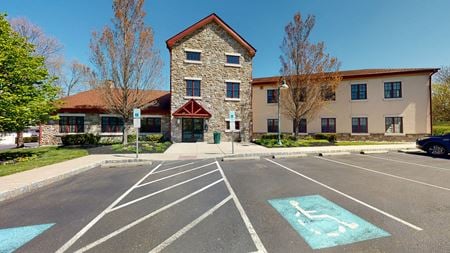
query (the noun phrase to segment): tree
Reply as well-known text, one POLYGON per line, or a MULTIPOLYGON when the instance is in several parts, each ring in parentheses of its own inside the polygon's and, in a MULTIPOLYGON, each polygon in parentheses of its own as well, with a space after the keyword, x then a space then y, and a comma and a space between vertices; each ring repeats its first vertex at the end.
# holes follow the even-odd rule
POLYGON ((34 45, 34 55, 43 56, 45 61, 45 64, 51 76, 61 77, 64 60, 62 56, 63 47, 57 39, 46 35, 42 29, 27 19, 22 17, 14 18, 9 21, 14 31, 15 31, 21 36, 26 38, 28 42, 34 45))
POLYGON ((144 21, 145 13, 143 10, 144 0, 113 0, 113 10, 114 16, 112 20, 112 27, 106 26, 100 34, 96 32, 93 33, 90 46, 92 53, 92 62, 96 68, 96 75, 98 80, 104 80, 96 83, 95 87, 103 92, 103 98, 110 112, 118 114, 123 118, 125 125, 123 132, 123 144, 127 144, 127 133, 126 124, 130 121, 132 114, 132 109, 141 107, 147 102, 144 90, 155 88, 159 79, 162 63, 159 54, 154 47, 154 39, 151 27, 145 25, 144 21))
POLYGON ((438 73, 436 77, 437 83, 433 84, 432 89, 432 102, 433 120, 439 122, 450 122, 450 67, 443 67, 438 73))
POLYGON ((93 77, 91 69, 85 65, 78 62, 79 61, 73 60, 69 66, 68 75, 61 75, 60 80, 60 84, 62 91, 65 96, 70 96, 73 92, 83 88, 89 85, 93 77))
POLYGON ((315 17, 310 15, 304 21, 300 13, 295 13, 293 20, 285 28, 285 35, 281 46, 282 54, 280 57, 281 63, 281 73, 282 77, 290 87, 279 95, 283 98, 280 102, 284 113, 293 120, 295 136, 298 136, 299 128, 299 123, 302 118, 312 119, 317 112, 329 100, 334 100, 334 93, 341 80, 339 72, 340 63, 337 58, 332 57, 325 52, 325 46, 324 42, 312 43, 309 38, 311 32, 315 24, 315 17))
POLYGON ((52 85, 52 81, 45 66, 43 57, 34 55, 35 50, 34 45, 28 42, 25 38, 14 32, 6 19, 6 15, 2 14, 0 17, 0 115, 0 131, 17 132, 18 134, 17 147, 23 146, 22 132, 26 127, 39 124, 53 118, 52 115, 55 110, 55 101, 59 89, 52 85))

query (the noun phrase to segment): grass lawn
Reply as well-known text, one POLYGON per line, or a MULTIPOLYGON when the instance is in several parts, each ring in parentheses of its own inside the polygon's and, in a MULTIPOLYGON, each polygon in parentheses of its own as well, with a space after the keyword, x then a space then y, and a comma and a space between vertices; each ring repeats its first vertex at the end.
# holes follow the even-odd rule
POLYGON ((15 149, 3 151, 0 151, 0 176, 4 176, 27 170, 52 164, 88 155, 88 153, 85 149, 77 148, 51 147, 40 147, 36 148, 29 148, 15 149))
MULTIPOLYGON (((139 142, 139 152, 142 153, 163 153, 167 148, 171 146, 172 142, 160 142, 142 141, 144 142, 139 142)), ((129 152, 133 153, 136 151, 136 147, 135 143, 130 143, 126 145, 120 144, 113 144, 112 146, 112 150, 118 152, 129 152)))
POLYGON ((434 122, 433 127, 433 135, 442 135, 446 133, 450 133, 450 122, 434 122))

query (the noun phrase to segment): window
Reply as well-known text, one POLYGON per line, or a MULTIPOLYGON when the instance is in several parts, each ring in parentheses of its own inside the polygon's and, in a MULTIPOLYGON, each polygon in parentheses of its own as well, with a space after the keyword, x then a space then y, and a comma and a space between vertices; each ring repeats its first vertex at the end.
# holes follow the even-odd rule
POLYGON ((322 118, 321 121, 321 132, 324 133, 335 133, 336 131, 336 119, 334 118, 322 118))
POLYGON ((356 118, 352 118, 352 133, 368 133, 368 118, 366 117, 354 117, 356 118))
POLYGON ((393 98, 401 98, 402 96, 402 87, 401 82, 385 82, 384 85, 384 97, 388 99, 393 98))
POLYGON ((268 89, 267 92, 267 103, 277 103, 278 99, 277 94, 277 90, 275 89, 268 89))
POLYGON ((226 82, 226 97, 229 98, 239 98, 240 96, 240 83, 234 82, 226 82))
POLYGON ((161 133, 161 118, 154 118, 148 117, 144 117, 142 118, 141 119, 141 126, 140 131, 146 133, 161 133))
POLYGON ((106 117, 101 117, 101 132, 106 133, 121 133, 123 130, 124 126, 124 122, 122 118, 120 117, 108 116, 104 116, 106 117))
MULTIPOLYGON (((298 123, 298 132, 301 133, 307 133, 307 123, 306 119, 300 119, 300 121, 298 123)), ((295 132, 296 128, 295 130, 295 125, 294 123, 293 129, 294 131, 292 132, 295 132)))
MULTIPOLYGON (((235 130, 240 130, 240 121, 235 121, 235 130)), ((227 120, 226 123, 226 130, 230 130, 230 121, 227 120)))
POLYGON ((196 97, 200 97, 200 80, 186 80, 186 96, 196 97))
POLYGON ((321 93, 323 100, 328 101, 335 101, 336 99, 336 94, 334 88, 328 85, 323 85, 321 88, 321 93))
POLYGON ((229 64, 239 65, 240 63, 240 56, 236 55, 226 55, 226 63, 229 64))
POLYGON ((61 133, 83 133, 84 131, 84 116, 60 116, 59 122, 60 132, 61 133))
POLYGON ((200 52, 186 51, 186 60, 193 61, 201 61, 201 54, 200 52))
POLYGON ((354 100, 363 100, 367 99, 367 85, 365 84, 352 84, 351 87, 351 99, 354 100))
POLYGON ((388 133, 403 133, 403 122, 402 117, 386 117, 385 120, 385 132, 388 133))
POLYGON ((267 132, 270 133, 277 133, 278 131, 278 119, 268 119, 267 122, 267 132))

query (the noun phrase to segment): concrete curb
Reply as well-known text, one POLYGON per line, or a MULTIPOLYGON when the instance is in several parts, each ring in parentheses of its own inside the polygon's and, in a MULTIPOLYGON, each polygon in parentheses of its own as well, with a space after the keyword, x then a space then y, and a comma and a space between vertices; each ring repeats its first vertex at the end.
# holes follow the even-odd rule
POLYGON ((128 159, 126 160, 105 160, 89 164, 89 165, 79 167, 65 173, 48 178, 44 179, 40 181, 34 182, 25 186, 22 186, 9 191, 4 192, 0 192, 0 202, 8 200, 24 194, 32 192, 38 189, 43 187, 70 177, 81 173, 97 167, 108 166, 115 166, 127 164, 133 164, 139 165, 144 162, 150 165, 153 163, 149 160, 139 159, 128 159))
POLYGON ((273 155, 272 158, 274 159, 278 159, 293 158, 299 158, 306 157, 309 155, 305 154, 290 154, 286 155, 273 155))
POLYGON ((323 152, 319 153, 319 156, 336 156, 345 155, 349 155, 352 153, 348 152, 323 152))
POLYGON ((374 151, 367 150, 363 150, 359 153, 362 154, 384 154, 390 152, 387 150, 372 150, 374 151))
POLYGON ((248 160, 260 160, 260 157, 258 156, 246 156, 244 157, 224 157, 223 156, 222 161, 231 161, 248 160))
POLYGON ((418 149, 399 149, 398 152, 403 153, 426 153, 425 151, 418 149))

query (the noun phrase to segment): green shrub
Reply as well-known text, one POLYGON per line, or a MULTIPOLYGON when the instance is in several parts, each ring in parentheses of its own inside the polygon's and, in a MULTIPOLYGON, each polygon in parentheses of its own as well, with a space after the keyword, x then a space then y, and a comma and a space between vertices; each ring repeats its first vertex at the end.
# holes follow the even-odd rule
POLYGON ((61 137, 62 142, 64 146, 71 145, 96 145, 98 144, 100 140, 100 136, 89 133, 87 134, 75 134, 65 135, 61 137))
POLYGON ((449 133, 450 133, 450 125, 434 125, 433 128, 433 135, 443 135, 449 133))
POLYGON ((336 134, 328 134, 318 133, 314 135, 314 139, 319 140, 327 140, 332 143, 336 142, 337 138, 336 134))
POLYGON ((161 134, 152 134, 145 136, 146 141, 153 142, 162 142, 163 140, 163 135, 161 134))
POLYGON ((337 139, 337 138, 336 134, 328 134, 327 136, 327 140, 331 143, 335 143, 337 139))
POLYGON ((25 143, 38 142, 38 136, 33 136, 29 137, 23 137, 23 142, 25 143))

